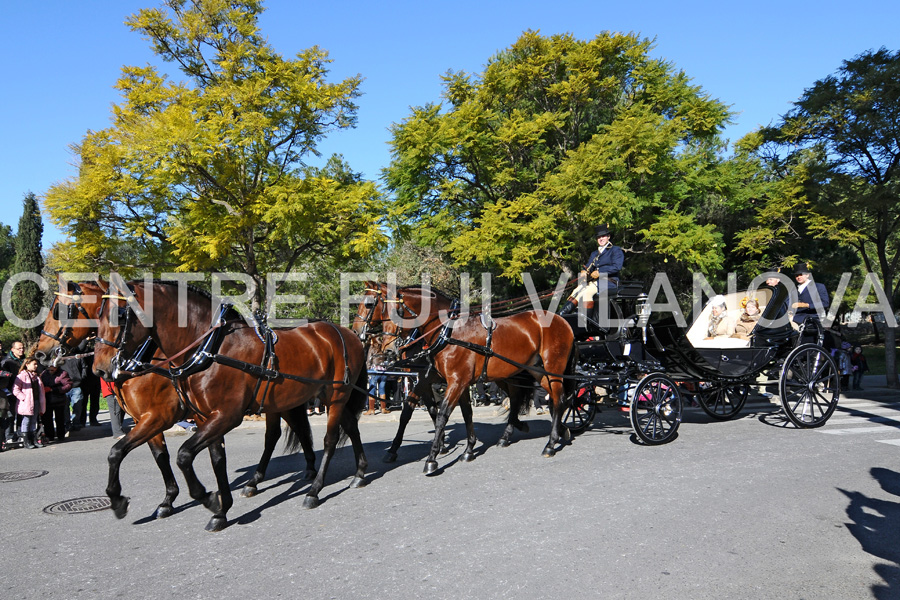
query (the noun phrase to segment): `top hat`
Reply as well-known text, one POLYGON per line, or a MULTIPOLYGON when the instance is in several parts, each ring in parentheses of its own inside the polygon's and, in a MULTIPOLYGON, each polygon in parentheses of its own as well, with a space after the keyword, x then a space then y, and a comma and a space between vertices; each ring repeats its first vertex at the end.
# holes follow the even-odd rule
POLYGON ((794 275, 805 274, 810 274, 811 272, 810 268, 808 263, 797 263, 794 268, 794 275))
POLYGON ((608 225, 601 225, 596 228, 595 233, 595 237, 606 236, 611 235, 609 230, 608 225))

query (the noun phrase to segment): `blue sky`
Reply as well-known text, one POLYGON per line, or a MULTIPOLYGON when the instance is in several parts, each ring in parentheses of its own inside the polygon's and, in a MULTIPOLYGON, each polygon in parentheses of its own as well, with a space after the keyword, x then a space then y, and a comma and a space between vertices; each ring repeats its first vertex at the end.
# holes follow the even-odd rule
MULTIPOLYGON (((312 3, 289 0, 269 0, 260 24, 274 48, 287 57, 315 44, 327 50, 333 60, 331 78, 335 81, 357 73, 364 76, 356 129, 331 135, 320 148, 324 153, 341 152, 353 168, 373 180, 389 162, 389 126, 408 117, 410 107, 440 100, 440 75, 450 69, 479 73, 491 54, 512 44, 525 29, 539 30, 545 35, 568 32, 587 40, 604 31, 634 32, 657 41, 653 55, 667 59, 738 114, 725 134, 732 141, 785 113, 806 87, 837 70, 843 61, 871 48, 900 49, 900 1, 874 0, 859 4, 831 1, 758 0, 749 4, 724 1, 528 1, 383 2, 336 0, 312 3)), ((24 194, 31 191, 41 197, 51 185, 75 175, 70 145, 79 142, 87 131, 108 127, 112 105, 120 99, 113 87, 123 65, 141 65, 155 61, 148 43, 123 24, 129 14, 158 4, 152 0, 44 0, 39 2, 0 1, 4 35, 0 39, 4 86, 0 99, 3 142, 0 149, 0 222, 17 228, 24 194)), ((44 248, 63 237, 45 218, 44 248)))

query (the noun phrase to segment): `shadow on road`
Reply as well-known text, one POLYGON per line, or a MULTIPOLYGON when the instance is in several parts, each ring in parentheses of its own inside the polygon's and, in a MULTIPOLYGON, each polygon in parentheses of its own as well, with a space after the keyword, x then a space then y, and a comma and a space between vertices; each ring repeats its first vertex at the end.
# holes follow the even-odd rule
POLYGON ((887 562, 875 566, 874 570, 885 583, 872 586, 872 596, 880 600, 891 600, 900 597, 900 548, 897 544, 900 533, 900 473, 885 468, 872 468, 871 474, 879 483, 883 490, 895 498, 888 500, 868 497, 861 493, 837 489, 850 499, 846 512, 851 522, 846 525, 848 529, 860 543, 864 551, 887 562))

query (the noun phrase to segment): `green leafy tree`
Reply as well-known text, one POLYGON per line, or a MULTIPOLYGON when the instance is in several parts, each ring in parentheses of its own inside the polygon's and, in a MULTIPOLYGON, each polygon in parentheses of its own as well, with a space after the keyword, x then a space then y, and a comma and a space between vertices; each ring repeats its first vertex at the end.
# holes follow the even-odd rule
MULTIPOLYGON (((44 264, 41 252, 43 228, 38 201, 34 194, 29 192, 23 199, 23 213, 19 221, 18 229, 15 239, 15 257, 12 268, 13 274, 30 273, 42 275, 44 264)), ((36 282, 28 280, 18 282, 13 290, 11 300, 12 309, 20 319, 27 320, 37 316, 44 304, 44 293, 36 282)), ((20 331, 26 344, 37 341, 40 334, 40 326, 20 331)))
POLYGON ((327 52, 315 47, 300 52, 294 59, 284 59, 266 42, 257 25, 262 3, 255 0, 168 0, 162 8, 141 10, 126 23, 146 37, 159 57, 177 66, 187 81, 171 81, 154 67, 125 67, 117 85, 124 98, 113 110, 113 126, 87 135, 75 149, 81 159, 79 177, 50 189, 45 203, 55 222, 70 234, 71 241, 57 249, 72 264, 92 268, 125 270, 235 271, 248 275, 256 285, 256 304, 264 303, 266 273, 290 271, 305 255, 318 254, 349 256, 370 253, 385 241, 378 224, 382 201, 374 183, 362 181, 338 156, 319 169, 305 163, 317 154, 317 144, 327 133, 355 125, 360 76, 329 84, 327 52))
MULTIPOLYGON (((816 82, 808 88, 779 123, 758 133, 748 146, 775 176, 775 185, 783 186, 782 192, 762 203, 759 212, 760 224, 756 229, 756 235, 777 237, 786 231, 789 223, 798 223, 819 241, 819 246, 852 248, 867 271, 880 275, 894 314, 900 299, 900 138, 897 134, 897 124, 900 120, 900 53, 883 49, 869 51, 843 63, 836 73, 816 82), (770 222, 782 223, 781 229, 767 227, 770 222)), ((896 359, 896 329, 886 330, 886 368, 889 385, 898 387, 896 359)), ((821 260, 822 267, 841 270, 849 265, 845 259, 829 266, 827 260, 821 260)))
POLYGON ((669 260, 683 268, 714 272, 723 265, 722 237, 708 217, 710 206, 727 206, 728 196, 718 180, 723 143, 719 134, 729 118, 728 108, 710 97, 667 62, 649 57, 653 43, 637 36, 605 33, 585 42, 568 35, 543 36, 529 30, 510 47, 490 59, 480 76, 451 71, 444 76, 444 103, 417 107, 404 122, 393 127, 393 159, 384 178, 396 197, 390 216, 399 234, 416 238, 425 245, 449 239, 446 250, 462 265, 484 264, 513 279, 526 270, 547 267, 567 269, 586 258, 596 225, 607 222, 617 233, 616 241, 627 248, 629 274, 652 269, 669 260))

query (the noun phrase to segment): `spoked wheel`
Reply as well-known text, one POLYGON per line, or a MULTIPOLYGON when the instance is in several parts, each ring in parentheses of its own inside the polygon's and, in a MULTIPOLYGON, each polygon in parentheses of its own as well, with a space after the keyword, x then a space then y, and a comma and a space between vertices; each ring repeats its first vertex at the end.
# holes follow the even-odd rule
POLYGON ((750 388, 749 384, 731 384, 716 382, 708 388, 702 390, 697 394, 697 398, 704 412, 712 418, 718 420, 729 420, 738 415, 746 402, 750 388))
POLYGON ((823 426, 833 413, 837 405, 840 392, 840 377, 836 364, 827 351, 815 344, 804 344, 794 349, 785 360, 779 384, 779 395, 787 418, 799 428, 813 428, 823 426))
POLYGON ((654 373, 644 377, 637 385, 631 405, 630 416, 633 429, 643 442, 649 445, 656 445, 666 443, 675 437, 682 418, 682 398, 675 382, 665 375, 654 373))
POLYGON ((594 400, 592 391, 588 388, 580 388, 578 391, 567 405, 563 414, 562 419, 563 424, 574 434, 578 434, 582 432, 592 423, 596 413, 596 404, 594 400))

